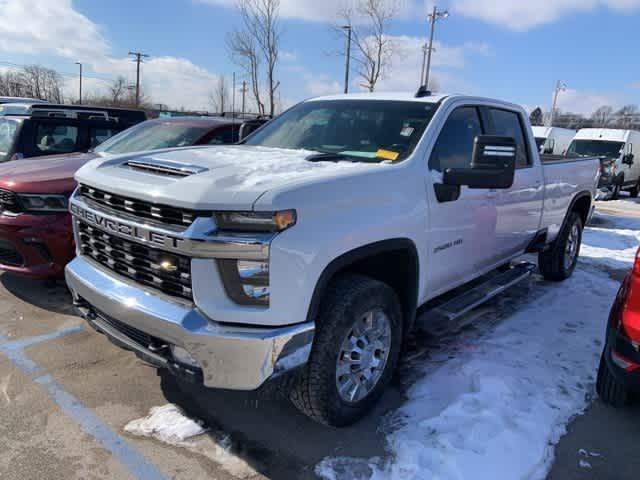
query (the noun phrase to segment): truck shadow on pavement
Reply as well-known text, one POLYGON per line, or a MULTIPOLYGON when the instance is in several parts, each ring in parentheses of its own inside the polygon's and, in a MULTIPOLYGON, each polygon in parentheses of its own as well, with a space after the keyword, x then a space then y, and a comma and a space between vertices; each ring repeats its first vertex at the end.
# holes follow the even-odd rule
POLYGON ((385 438, 379 427, 382 418, 402 404, 403 398, 398 388, 389 388, 373 412, 352 426, 340 429, 328 428, 315 423, 299 412, 284 398, 279 398, 274 394, 269 397, 251 392, 238 392, 208 389, 199 385, 191 384, 181 381, 166 371, 159 371, 163 393, 168 401, 177 405, 189 416, 202 420, 209 429, 208 435, 218 444, 222 438, 230 448, 230 453, 242 458, 251 468, 269 478, 317 478, 314 472, 315 466, 326 457, 338 457, 343 456, 368 458, 385 456, 385 438))
POLYGON ((36 280, 12 274, 13 273, 5 272, 0 275, 0 282, 9 293, 23 301, 45 310, 58 314, 71 315, 75 315, 76 313, 72 303, 71 295, 63 280, 36 280))

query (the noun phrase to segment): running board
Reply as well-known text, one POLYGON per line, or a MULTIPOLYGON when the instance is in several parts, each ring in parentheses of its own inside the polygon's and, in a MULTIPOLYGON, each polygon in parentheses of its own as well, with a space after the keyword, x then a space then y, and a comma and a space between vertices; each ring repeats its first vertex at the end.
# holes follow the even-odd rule
POLYGON ((419 319, 420 323, 426 322, 424 326, 431 330, 440 330, 453 323, 474 309, 500 294, 509 288, 531 276, 535 268, 534 264, 527 262, 522 262, 512 266, 506 271, 498 274, 483 282, 436 306, 423 312, 419 319))

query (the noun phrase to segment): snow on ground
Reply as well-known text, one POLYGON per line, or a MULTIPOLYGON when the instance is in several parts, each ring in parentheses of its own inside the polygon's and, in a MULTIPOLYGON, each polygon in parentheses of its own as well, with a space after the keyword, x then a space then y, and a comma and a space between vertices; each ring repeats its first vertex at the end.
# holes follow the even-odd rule
POLYGON ((163 406, 152 408, 147 416, 130 422, 124 427, 125 431, 133 435, 144 437, 150 437, 167 444, 185 448, 195 453, 203 456, 215 462, 232 475, 237 478, 243 479, 255 476, 257 472, 242 459, 231 452, 231 442, 228 436, 214 434, 207 429, 201 421, 188 417, 183 410, 173 404, 168 404, 163 406), (202 435, 208 432, 208 435, 202 435))
POLYGON ((594 226, 586 228, 581 262, 571 279, 558 285, 533 279, 532 293, 515 312, 484 333, 462 338, 467 344, 439 366, 425 360, 422 365, 423 375, 406 391, 407 401, 389 420, 391 431, 387 437, 390 460, 371 459, 327 458, 316 467, 316 473, 326 479, 424 479, 453 480, 460 479, 493 480, 544 479, 553 461, 554 448, 572 417, 582 412, 593 395, 595 377, 602 346, 606 319, 618 285, 603 270, 630 267, 640 239, 640 219, 622 219, 609 215, 596 215, 594 226))

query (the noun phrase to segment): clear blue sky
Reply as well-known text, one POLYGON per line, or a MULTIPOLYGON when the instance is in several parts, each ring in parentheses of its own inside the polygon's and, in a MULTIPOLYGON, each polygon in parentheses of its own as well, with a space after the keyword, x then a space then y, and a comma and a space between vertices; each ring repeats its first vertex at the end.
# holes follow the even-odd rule
MULTIPOLYGON (((538 105, 548 106, 555 81, 561 78, 570 89, 561 96, 561 107, 586 113, 603 103, 640 103, 640 64, 636 59, 636 27, 640 20, 640 1, 588 0, 581 6, 574 0, 540 1, 514 5, 512 0, 451 0, 438 5, 451 10, 451 16, 437 25, 436 36, 438 43, 434 58, 434 74, 442 90, 467 92, 512 100, 530 107, 538 105), (622 2, 629 8, 614 9, 622 2)), ((0 0, 0 8, 7 2, 12 13, 4 17, 7 23, 32 21, 35 11, 37 18, 31 34, 4 26, 0 15, 0 60, 20 64, 39 62, 73 74, 76 70, 75 60, 83 61, 87 72, 106 79, 122 74, 132 79, 135 67, 124 58, 129 50, 141 50, 152 56, 148 65, 143 66, 143 78, 154 101, 198 107, 206 102, 206 95, 216 74, 228 76, 237 68, 230 62, 225 46, 225 35, 239 22, 231 0, 112 0, 105 2, 90 0, 0 0), (61 20, 69 26, 50 26, 61 20), (42 38, 42 29, 52 30, 42 38)), ((328 29, 334 12, 345 2, 340 0, 326 0, 319 7, 316 0, 282 0, 284 14, 282 44, 284 55, 278 72, 283 100, 287 104, 315 94, 328 93, 342 87, 343 59, 330 53, 342 49, 342 40, 328 29)), ((404 89, 417 87, 420 63, 419 44, 428 33, 425 15, 427 6, 415 0, 405 0, 401 15, 393 24, 390 34, 396 36, 403 52, 381 85, 381 89, 404 89)), ((98 89, 105 86, 104 81, 88 78, 86 88, 98 89)), ((68 89, 74 88, 74 79, 70 76, 68 89)), ((354 71, 354 89, 358 85, 354 71)))

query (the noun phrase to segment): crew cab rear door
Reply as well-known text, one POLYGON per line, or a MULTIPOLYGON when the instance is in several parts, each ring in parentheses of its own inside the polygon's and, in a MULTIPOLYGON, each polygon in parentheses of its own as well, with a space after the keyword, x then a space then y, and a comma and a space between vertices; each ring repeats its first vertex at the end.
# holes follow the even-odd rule
POLYGON ((529 244, 534 238, 540 226, 543 203, 543 173, 537 152, 532 149, 530 143, 533 139, 529 140, 526 121, 519 112, 506 109, 489 107, 484 109, 490 134, 514 138, 517 144, 516 167, 514 182, 511 188, 503 190, 497 190, 495 200, 497 219, 495 235, 496 237, 495 254, 507 260, 524 252, 529 244))
POLYGON ((463 105, 450 111, 437 136, 428 161, 428 166, 431 179, 427 186, 429 199, 429 229, 428 233, 429 263, 427 267, 427 288, 431 295, 436 295, 468 281, 481 274, 495 261, 495 234, 498 221, 495 203, 498 194, 488 189, 472 189, 465 186, 460 187, 443 185, 439 178, 446 168, 465 168, 471 165, 475 138, 486 133, 485 122, 481 116, 479 107, 474 105, 463 105))

